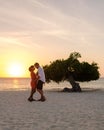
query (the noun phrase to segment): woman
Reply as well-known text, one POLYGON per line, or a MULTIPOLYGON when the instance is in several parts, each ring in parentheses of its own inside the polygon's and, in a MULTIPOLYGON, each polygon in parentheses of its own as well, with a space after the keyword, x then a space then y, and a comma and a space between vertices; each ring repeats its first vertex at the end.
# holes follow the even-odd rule
POLYGON ((30 101, 35 101, 35 99, 33 99, 33 95, 36 91, 37 79, 36 74, 34 72, 35 69, 34 66, 30 66, 29 68, 31 79, 30 86, 31 84, 31 90, 30 97, 27 99, 30 101))

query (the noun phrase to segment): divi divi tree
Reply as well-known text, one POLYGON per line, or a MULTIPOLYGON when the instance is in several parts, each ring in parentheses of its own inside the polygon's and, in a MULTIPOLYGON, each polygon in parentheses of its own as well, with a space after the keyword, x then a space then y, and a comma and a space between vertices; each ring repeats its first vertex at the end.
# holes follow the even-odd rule
POLYGON ((97 64, 97 63, 94 62, 90 64, 89 63, 84 61, 82 62, 79 61, 79 57, 80 59, 81 57, 80 53, 76 52, 73 52, 73 54, 72 52, 68 58, 64 60, 65 59, 59 59, 52 62, 51 61, 49 65, 47 65, 43 66, 45 72, 46 78, 46 82, 49 82, 54 81, 58 83, 62 81, 63 81, 67 80, 66 81, 70 82, 70 83, 72 87, 71 89, 67 88, 64 88, 63 92, 64 91, 81 92, 81 88, 78 82, 77 81, 83 82, 86 81, 96 80, 100 78, 99 77, 100 75, 98 70, 99 68, 97 64))

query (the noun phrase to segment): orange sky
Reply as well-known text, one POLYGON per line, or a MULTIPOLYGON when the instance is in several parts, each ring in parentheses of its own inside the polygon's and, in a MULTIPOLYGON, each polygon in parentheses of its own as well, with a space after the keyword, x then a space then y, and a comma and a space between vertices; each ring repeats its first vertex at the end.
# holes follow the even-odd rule
POLYGON ((75 51, 80 53, 82 56, 81 61, 86 61, 90 63, 94 61, 99 64, 101 76, 104 76, 104 25, 103 27, 104 21, 104 16, 103 18, 104 10, 104 1, 93 0, 93 2, 90 0, 73 0, 75 1, 69 0, 55 0, 57 1, 51 0, 28 0, 24 0, 20 1, 14 0, 8 1, 4 0, 0 2, 0 77, 10 77, 16 76, 14 73, 21 77, 29 77, 28 67, 38 61, 42 65, 49 64, 51 61, 64 58, 65 60, 70 54, 70 53, 75 51), (14 71, 17 63, 17 70, 21 72, 14 71), (11 65, 13 69, 12 71, 11 65))

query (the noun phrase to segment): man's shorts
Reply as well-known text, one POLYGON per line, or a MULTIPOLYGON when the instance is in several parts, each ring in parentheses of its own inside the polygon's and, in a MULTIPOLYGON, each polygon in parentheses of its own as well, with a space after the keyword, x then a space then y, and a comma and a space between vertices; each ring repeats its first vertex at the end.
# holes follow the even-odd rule
POLYGON ((43 83, 40 79, 37 84, 37 89, 43 90, 41 89, 43 89, 43 85, 44 81, 43 83))

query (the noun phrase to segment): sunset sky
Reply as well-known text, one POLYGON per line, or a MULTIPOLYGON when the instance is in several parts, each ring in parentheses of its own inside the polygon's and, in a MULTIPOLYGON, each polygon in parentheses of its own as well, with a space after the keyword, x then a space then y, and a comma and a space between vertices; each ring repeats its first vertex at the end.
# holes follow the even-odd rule
POLYGON ((75 51, 80 53, 82 56, 81 61, 86 61, 90 63, 94 61, 99 64, 101 76, 104 76, 104 0, 0 0, 0 77, 7 77, 18 76, 25 77, 29 76, 28 67, 33 64, 37 61, 42 65, 49 64, 51 61, 64 58, 65 60, 70 54, 70 53, 75 51), (17 73, 13 70, 17 69, 17 73), (14 75, 13 71, 18 75, 14 75))

